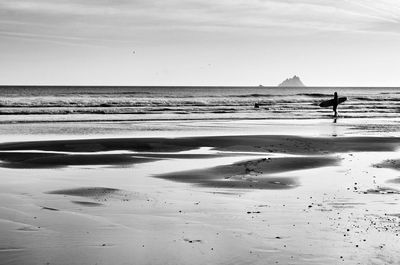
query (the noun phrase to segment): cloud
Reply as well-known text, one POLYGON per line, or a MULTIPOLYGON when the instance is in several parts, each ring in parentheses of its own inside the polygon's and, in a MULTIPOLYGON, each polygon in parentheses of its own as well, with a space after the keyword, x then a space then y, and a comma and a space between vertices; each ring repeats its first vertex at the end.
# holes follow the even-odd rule
POLYGON ((324 0, 221 0, 217 1, 205 0, 187 0, 183 1, 173 0, 116 0, 112 1, 102 0, 18 0, 0 0, 0 15, 7 23, 0 22, 0 30, 9 32, 17 29, 18 33, 26 33, 43 34, 47 38, 52 35, 58 35, 74 37, 89 36, 93 38, 99 38, 111 36, 115 40, 125 40, 134 39, 137 34, 145 34, 151 32, 162 32, 166 30, 174 30, 220 32, 231 32, 235 34, 250 32, 258 32, 255 34, 293 34, 319 32, 334 32, 338 31, 349 32, 369 32, 374 33, 387 32, 400 33, 399 23, 400 5, 397 0, 324 0), (54 25, 54 27, 45 27, 45 25, 54 25))

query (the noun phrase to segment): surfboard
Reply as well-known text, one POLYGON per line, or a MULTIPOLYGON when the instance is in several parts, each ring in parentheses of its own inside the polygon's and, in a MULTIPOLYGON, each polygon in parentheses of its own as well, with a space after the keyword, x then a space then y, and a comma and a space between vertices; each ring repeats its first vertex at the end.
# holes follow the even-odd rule
MULTIPOLYGON (((333 106, 334 100, 335 99, 330 99, 332 100, 327 100, 320 103, 319 106, 322 107, 328 107, 333 106)), ((338 104, 340 104, 346 101, 347 99, 347 97, 339 97, 338 100, 338 104)))

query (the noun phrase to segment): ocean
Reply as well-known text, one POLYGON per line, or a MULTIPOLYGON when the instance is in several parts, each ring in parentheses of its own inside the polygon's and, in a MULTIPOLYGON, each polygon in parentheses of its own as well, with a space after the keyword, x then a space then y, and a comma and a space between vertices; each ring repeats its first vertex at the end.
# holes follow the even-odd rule
POLYGON ((400 88, 373 87, 352 88, 318 87, 294 88, 272 87, 123 87, 115 86, 109 87, 87 86, 3 86, 0 89, 0 123, 60 122, 103 121, 117 121, 214 120, 301 119, 330 119, 333 113, 331 108, 321 108, 317 105, 322 101, 332 98, 336 90, 340 96, 344 96, 349 99, 338 107, 340 118, 398 118, 400 107, 400 88), (259 104, 259 108, 255 108, 255 104, 259 104))

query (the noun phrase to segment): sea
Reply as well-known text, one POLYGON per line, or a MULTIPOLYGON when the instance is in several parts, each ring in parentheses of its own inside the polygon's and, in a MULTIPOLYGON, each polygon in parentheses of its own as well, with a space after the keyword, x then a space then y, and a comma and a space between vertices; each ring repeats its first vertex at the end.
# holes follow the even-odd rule
POLYGON ((347 101, 340 105, 338 109, 341 118, 382 118, 386 119, 397 118, 400 113, 400 88, 386 87, 305 87, 300 88, 278 87, 160 87, 82 86, 0 86, 0 124, 15 123, 70 122, 129 121, 156 121, 205 120, 244 120, 327 119, 332 119, 332 108, 319 108, 319 102, 333 98, 333 93, 338 91, 339 97, 347 97, 347 101))

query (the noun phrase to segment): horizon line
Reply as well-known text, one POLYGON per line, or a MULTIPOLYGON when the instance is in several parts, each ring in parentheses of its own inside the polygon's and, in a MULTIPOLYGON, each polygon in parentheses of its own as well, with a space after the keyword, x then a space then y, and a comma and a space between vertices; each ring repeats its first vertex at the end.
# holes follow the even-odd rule
POLYGON ((68 85, 70 84, 62 85, 57 85, 47 84, 43 85, 37 84, 30 85, 22 84, 18 85, 6 84, 4 85, 0 84, 0 88, 11 87, 83 87, 81 88, 88 87, 95 87, 110 88, 114 87, 137 88, 294 88, 292 89, 299 88, 400 88, 400 84, 399 86, 325 86, 282 86, 276 85, 278 86, 254 85, 220 85, 95 85, 97 84, 89 85, 68 85))

